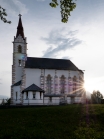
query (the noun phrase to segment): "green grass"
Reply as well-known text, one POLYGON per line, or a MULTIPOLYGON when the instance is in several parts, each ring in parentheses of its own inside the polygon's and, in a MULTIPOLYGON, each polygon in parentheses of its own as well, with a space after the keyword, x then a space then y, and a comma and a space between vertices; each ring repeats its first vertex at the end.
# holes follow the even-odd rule
POLYGON ((36 107, 28 108, 14 108, 0 109, 0 139, 103 139, 104 137, 104 105, 69 105, 67 106, 42 107, 34 108, 36 107))

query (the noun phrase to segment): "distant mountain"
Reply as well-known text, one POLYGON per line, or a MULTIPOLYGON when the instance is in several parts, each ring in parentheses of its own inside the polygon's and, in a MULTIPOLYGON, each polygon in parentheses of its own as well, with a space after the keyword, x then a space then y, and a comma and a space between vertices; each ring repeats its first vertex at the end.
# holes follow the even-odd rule
POLYGON ((11 98, 9 96, 0 95, 0 99, 4 99, 11 98))

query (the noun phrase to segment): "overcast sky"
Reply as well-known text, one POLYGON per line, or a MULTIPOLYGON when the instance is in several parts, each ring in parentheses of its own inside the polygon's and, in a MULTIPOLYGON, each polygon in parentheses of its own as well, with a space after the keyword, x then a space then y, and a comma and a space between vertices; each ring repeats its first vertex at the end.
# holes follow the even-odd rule
POLYGON ((104 95, 104 0, 76 0, 77 5, 76 9, 72 12, 70 17, 68 23, 61 23, 60 7, 54 9, 49 6, 49 2, 52 0, 0 0, 0 5, 5 8, 8 14, 7 19, 12 21, 12 24, 4 24, 0 19, 0 95, 10 96, 11 76, 12 55, 13 51, 13 39, 16 34, 17 27, 19 18, 18 15, 20 12, 22 15, 22 22, 23 24, 25 37, 27 37, 28 47, 28 56, 34 57, 38 57, 57 58, 70 59, 79 69, 84 70, 85 82, 87 90, 88 91, 92 92, 92 90, 99 90, 104 95))

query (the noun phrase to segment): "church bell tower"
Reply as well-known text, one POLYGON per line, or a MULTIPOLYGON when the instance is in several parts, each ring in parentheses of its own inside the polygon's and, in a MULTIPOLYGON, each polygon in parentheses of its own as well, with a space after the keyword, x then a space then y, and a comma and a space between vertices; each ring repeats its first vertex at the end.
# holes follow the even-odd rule
POLYGON ((16 38, 14 35, 13 48, 13 58, 12 73, 12 85, 21 80, 22 79, 23 71, 25 65, 25 61, 27 56, 27 44, 26 37, 24 35, 24 30, 22 24, 21 16, 19 13, 19 20, 17 28, 16 38))

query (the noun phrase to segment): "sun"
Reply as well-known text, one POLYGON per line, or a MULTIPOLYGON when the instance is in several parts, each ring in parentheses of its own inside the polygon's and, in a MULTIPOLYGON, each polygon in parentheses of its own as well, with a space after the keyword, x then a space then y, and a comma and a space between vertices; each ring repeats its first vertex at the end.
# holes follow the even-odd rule
POLYGON ((84 85, 85 90, 91 92, 94 90, 93 85, 92 85, 89 83, 85 82, 84 85))
POLYGON ((85 80, 84 86, 85 90, 90 92, 91 94, 93 91, 94 90, 100 90, 101 88, 100 84, 95 80, 93 79, 94 80, 91 79, 89 80, 85 80))

